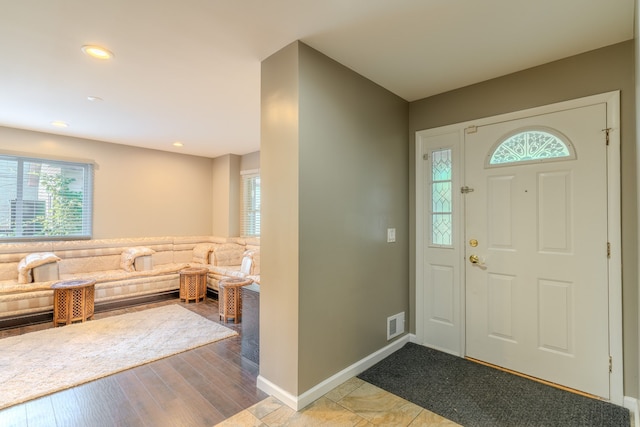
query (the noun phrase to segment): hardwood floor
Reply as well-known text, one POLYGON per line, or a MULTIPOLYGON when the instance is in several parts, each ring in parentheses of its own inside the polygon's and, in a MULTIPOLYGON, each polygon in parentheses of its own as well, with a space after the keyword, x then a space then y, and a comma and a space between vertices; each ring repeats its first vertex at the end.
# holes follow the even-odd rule
MULTIPOLYGON (((251 316, 250 301, 245 300, 244 319, 240 324, 225 324, 239 332, 238 336, 207 345, 40 398, 4 409, 0 411, 0 426, 61 426, 173 426, 212 426, 262 400, 268 396, 256 388, 256 378, 258 374, 257 353, 257 331, 248 329, 258 325, 251 316)), ((216 299, 207 298, 205 302, 187 304, 174 300, 96 314, 96 319, 168 304, 179 304, 211 320, 218 322, 218 304, 216 299)), ((0 331, 0 337, 11 336, 51 327, 50 323, 0 331)))

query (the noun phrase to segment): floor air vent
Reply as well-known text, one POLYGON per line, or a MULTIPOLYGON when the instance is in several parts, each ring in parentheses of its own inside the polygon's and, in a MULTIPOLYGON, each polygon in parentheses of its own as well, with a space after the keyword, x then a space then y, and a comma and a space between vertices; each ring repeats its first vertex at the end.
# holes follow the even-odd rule
POLYGON ((389 340, 404 333, 404 312, 400 313, 387 318, 387 340, 389 340))

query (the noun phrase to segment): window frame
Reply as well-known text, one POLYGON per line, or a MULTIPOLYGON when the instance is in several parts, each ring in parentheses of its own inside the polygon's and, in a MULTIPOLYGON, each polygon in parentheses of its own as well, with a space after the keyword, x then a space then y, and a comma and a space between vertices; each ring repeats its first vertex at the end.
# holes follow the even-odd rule
MULTIPOLYGON (((73 160, 48 157, 41 157, 22 153, 0 152, 0 185, 10 186, 9 191, 3 191, 6 200, 0 200, 0 221, 3 223, 0 233, 0 243, 30 241, 75 240, 91 239, 93 232, 93 208, 94 162, 83 160, 73 160), (30 230, 21 229, 16 223, 24 224, 25 218, 24 211, 20 212, 24 207, 24 202, 31 202, 35 206, 42 205, 47 219, 42 221, 51 221, 50 210, 53 209, 55 194, 48 192, 42 181, 42 171, 43 165, 47 171, 58 169, 62 170, 57 175, 70 178, 69 174, 72 170, 81 176, 81 182, 74 184, 74 179, 61 185, 67 194, 61 196, 63 201, 74 199, 79 200, 80 217, 74 221, 63 223, 63 230, 71 229, 70 234, 65 232, 50 234, 41 233, 37 235, 37 225, 30 230), (32 179, 36 175, 26 170, 26 164, 34 164, 38 166, 37 180, 32 179), (31 195, 38 197, 30 199, 25 198, 25 186, 37 188, 31 190, 31 195), (10 164, 4 162, 15 162, 15 171, 9 171, 10 164), (25 173, 31 173, 32 178, 26 178, 25 173), (74 227, 79 228, 79 232, 73 232, 74 227), (17 230, 21 235, 13 235, 17 230)), ((34 221, 36 213, 32 213, 31 218, 27 221, 34 221)), ((57 174, 46 174, 51 177, 57 174)))
POLYGON ((259 168, 250 170, 241 171, 241 198, 240 221, 240 235, 243 237, 260 237, 261 215, 261 201, 260 172, 259 168), (255 200, 256 196, 256 188, 257 190, 257 201, 255 200), (257 179, 257 187, 255 184, 257 179))

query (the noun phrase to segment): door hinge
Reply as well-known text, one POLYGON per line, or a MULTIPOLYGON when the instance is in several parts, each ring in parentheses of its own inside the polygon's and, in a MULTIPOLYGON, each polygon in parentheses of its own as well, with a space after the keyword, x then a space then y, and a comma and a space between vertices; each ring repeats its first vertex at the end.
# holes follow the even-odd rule
POLYGON ((612 373, 612 356, 609 356, 609 373, 612 373))
POLYGON ((429 155, 428 153, 424 153, 422 157, 423 157, 423 160, 427 160, 429 159, 429 155))
POLYGON ((607 242, 607 258, 611 259, 611 246, 610 242, 607 242))
POLYGON ((604 131, 606 136, 606 146, 609 146, 610 138, 610 130, 611 132, 612 128, 606 128, 601 131, 604 131))
POLYGON ((477 126, 473 125, 466 128, 465 129, 465 133, 468 134, 476 133, 477 131, 477 126))
POLYGON ((467 186, 462 186, 460 190, 462 194, 465 194, 470 193, 474 191, 474 189, 467 186))

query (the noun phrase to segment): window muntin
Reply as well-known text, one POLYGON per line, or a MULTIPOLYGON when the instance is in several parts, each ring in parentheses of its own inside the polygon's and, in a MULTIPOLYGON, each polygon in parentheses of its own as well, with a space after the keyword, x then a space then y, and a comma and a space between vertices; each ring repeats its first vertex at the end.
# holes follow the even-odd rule
POLYGON ((243 171, 241 174, 242 196, 241 223, 241 236, 260 236, 260 208, 261 204, 260 177, 259 171, 243 171))
POLYGON ((487 167, 496 167, 517 164, 537 163, 547 161, 568 160, 576 158, 575 151, 572 144, 565 136, 558 132, 547 128, 521 129, 504 137, 495 144, 488 156, 487 167))
POLYGON ((40 240, 62 238, 91 238, 92 224, 93 165, 89 163, 79 163, 6 155, 0 155, 0 241, 31 240, 40 240))
POLYGON ((432 246, 451 247, 453 243, 453 226, 452 219, 453 213, 452 208, 453 204, 452 159, 452 148, 433 150, 429 155, 430 177, 430 205, 429 214, 431 217, 430 226, 430 243, 432 246))

